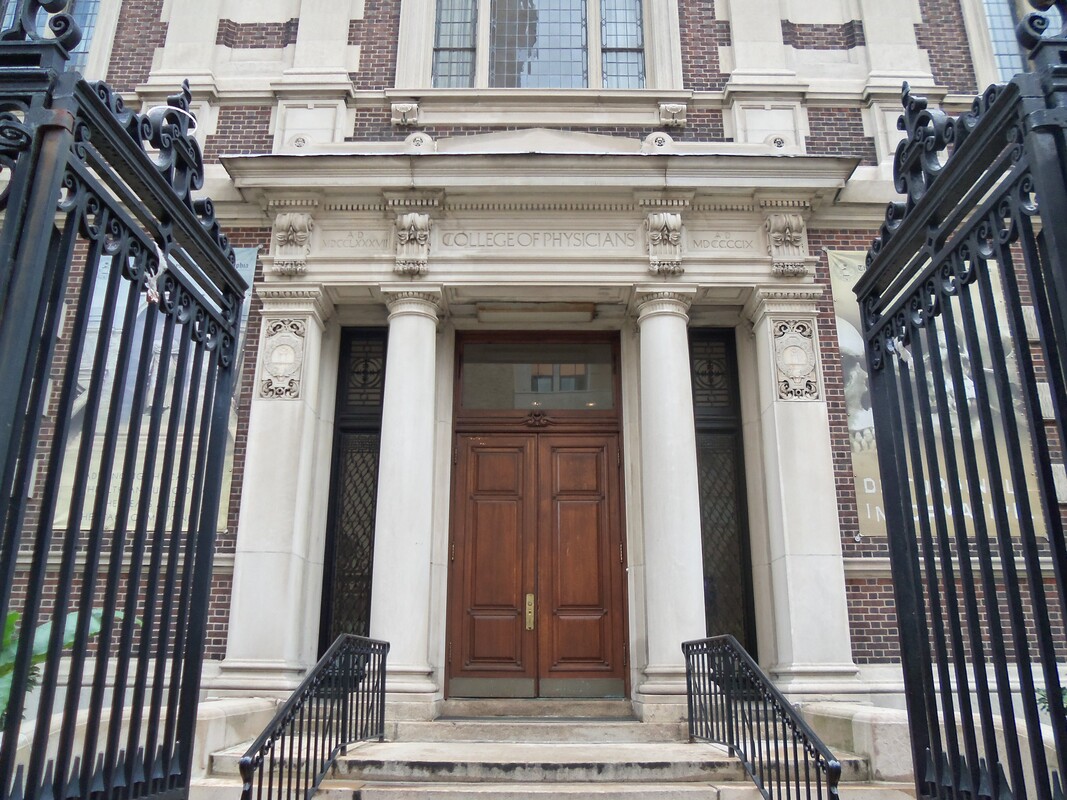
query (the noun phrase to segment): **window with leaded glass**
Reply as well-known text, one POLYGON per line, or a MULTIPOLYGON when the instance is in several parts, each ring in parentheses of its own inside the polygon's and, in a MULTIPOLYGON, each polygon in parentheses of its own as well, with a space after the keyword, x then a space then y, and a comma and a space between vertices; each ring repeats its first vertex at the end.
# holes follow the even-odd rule
MULTIPOLYGON (((983 0, 999 80, 1008 81, 1017 73, 1027 71, 1029 67, 1026 55, 1021 49, 1016 38, 1015 28, 1024 15, 1034 12, 1028 3, 1020 3, 1015 0, 983 0)), ((1045 36, 1057 34, 1062 29, 1064 21, 1058 9, 1052 8, 1039 13, 1050 21, 1045 36)))
POLYGON ((644 20, 641 0, 436 0, 436 22, 433 61, 433 85, 438 88, 525 88, 556 89, 595 88, 638 89, 645 86, 644 20))
MULTIPOLYGON (((101 0, 74 0, 68 6, 65 12, 71 14, 82 31, 82 39, 71 55, 70 63, 74 69, 84 69, 95 30, 101 0)), ((19 5, 17 0, 0 0, 0 29, 5 30, 13 26, 15 12, 19 5)), ((41 10, 38 14, 37 27, 39 31, 45 31, 47 11, 41 10)))

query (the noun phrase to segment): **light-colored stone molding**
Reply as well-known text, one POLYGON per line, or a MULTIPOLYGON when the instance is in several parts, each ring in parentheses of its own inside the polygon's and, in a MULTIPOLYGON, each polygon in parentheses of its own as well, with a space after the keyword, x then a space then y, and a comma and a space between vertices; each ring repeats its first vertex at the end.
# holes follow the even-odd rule
POLYGON ((772 273, 777 277, 802 277, 808 274, 808 263, 811 259, 808 253, 804 217, 799 213, 774 213, 767 216, 764 226, 768 242, 768 254, 772 259, 772 273))
POLYGON ((444 201, 445 196, 443 191, 416 191, 386 191, 381 194, 387 208, 399 211, 407 210, 409 211, 435 209, 440 208, 444 201))
POLYGON ((768 315, 799 318, 806 317, 814 320, 817 315, 817 303, 822 297, 825 291, 824 287, 811 285, 800 285, 796 286, 767 286, 755 288, 745 304, 742 315, 757 326, 768 315))
POLYGON ((289 318, 266 318, 264 322, 264 335, 262 348, 260 394, 261 398, 276 399, 299 399, 301 390, 302 369, 304 357, 304 344, 307 331, 305 320, 289 318))
POLYGON ((294 284, 289 282, 258 284, 254 290, 262 303, 262 312, 265 317, 279 318, 284 317, 305 317, 313 319, 321 328, 333 312, 333 305, 322 286, 317 284, 294 284))
POLYGON ((282 212, 276 216, 273 232, 274 256, 272 271, 276 275, 290 277, 304 275, 307 270, 307 258, 311 248, 310 241, 314 226, 314 220, 310 213, 294 212, 282 212))
POLYGON ((638 327, 649 317, 666 314, 682 317, 688 324, 688 311, 697 294, 697 288, 688 286, 684 287, 666 286, 645 286, 636 288, 635 295, 636 322, 638 327))
POLYGON ((815 324, 813 320, 774 320, 772 324, 778 400, 820 400, 819 379, 815 324))
POLYGON ((396 255, 394 271, 401 275, 414 276, 425 274, 428 267, 429 241, 432 222, 429 214, 424 213, 410 212, 396 217, 396 255))
POLYGON ((639 191, 634 193, 634 202, 638 206, 649 211, 675 211, 680 212, 688 210, 693 204, 695 192, 691 191, 660 191, 639 191))
POLYGON ((410 126, 418 123, 419 107, 417 103, 412 102, 400 103, 391 103, 391 121, 394 126, 410 126))
POLYGON ((647 215, 646 220, 650 272, 662 275, 680 275, 683 271, 681 260, 682 222, 681 213, 657 212, 647 215))
POLYGON ((683 128, 686 124, 687 105, 683 103, 659 103, 660 124, 666 127, 679 128, 683 128))
POLYGON ((412 314, 428 317, 436 323, 439 319, 439 315, 442 307, 442 290, 438 287, 419 287, 419 289, 402 288, 393 286, 382 286, 381 293, 389 312, 389 320, 401 315, 412 314))

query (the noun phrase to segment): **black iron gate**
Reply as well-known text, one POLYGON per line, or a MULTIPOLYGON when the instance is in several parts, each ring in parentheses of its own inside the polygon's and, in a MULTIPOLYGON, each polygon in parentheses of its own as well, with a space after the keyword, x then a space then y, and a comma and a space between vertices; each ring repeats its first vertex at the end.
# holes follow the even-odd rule
POLYGON ((1062 798, 1061 777, 1067 764, 1067 728, 1060 671, 1067 656, 1064 633, 1067 554, 1064 538, 1063 491, 1057 492, 1057 473, 1063 478, 1067 382, 1067 30, 1044 40, 1045 19, 1033 15, 1019 26, 1020 42, 1031 51, 1036 71, 987 90, 968 113, 952 119, 905 89, 900 127, 907 132, 895 161, 896 185, 907 201, 891 204, 857 290, 864 323, 880 466, 882 475, 918 796, 924 798, 1062 798))
POLYGON ((0 34, 0 161, 6 183, 0 198, 0 470, 0 619, 4 623, 0 665, 0 797, 184 797, 188 789, 215 537, 219 516, 240 306, 246 287, 234 267, 232 250, 216 224, 211 201, 190 199, 203 180, 202 156, 192 133, 188 88, 145 114, 132 113, 104 83, 89 84, 63 66, 80 35, 62 0, 23 0, 12 28, 0 34), (37 28, 47 20, 48 37, 37 28))

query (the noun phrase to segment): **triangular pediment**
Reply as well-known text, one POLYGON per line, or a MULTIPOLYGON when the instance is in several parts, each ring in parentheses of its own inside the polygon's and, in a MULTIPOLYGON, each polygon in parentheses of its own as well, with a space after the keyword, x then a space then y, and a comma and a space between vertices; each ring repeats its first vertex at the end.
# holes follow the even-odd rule
POLYGON ((438 139, 436 143, 436 153, 443 154, 584 154, 590 155, 607 154, 631 154, 641 152, 642 144, 641 139, 545 128, 530 128, 521 130, 503 131, 438 139))

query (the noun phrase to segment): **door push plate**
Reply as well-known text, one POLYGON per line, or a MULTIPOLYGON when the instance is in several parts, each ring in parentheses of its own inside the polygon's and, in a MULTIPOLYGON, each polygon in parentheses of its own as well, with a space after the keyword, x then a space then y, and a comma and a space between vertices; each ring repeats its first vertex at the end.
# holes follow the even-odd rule
POLYGON ((535 620, 535 595, 529 592, 525 597, 525 628, 528 632, 534 630, 535 620))

